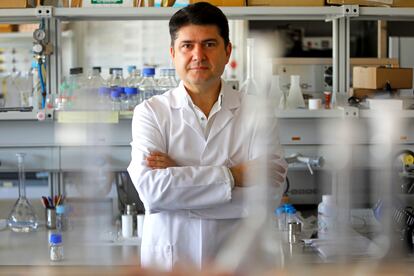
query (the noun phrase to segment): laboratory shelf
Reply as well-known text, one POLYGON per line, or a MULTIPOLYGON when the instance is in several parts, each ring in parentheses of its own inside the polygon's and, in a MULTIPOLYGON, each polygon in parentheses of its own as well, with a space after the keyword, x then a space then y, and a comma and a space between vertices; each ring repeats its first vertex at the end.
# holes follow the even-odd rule
POLYGON ((294 119, 305 118, 303 119, 312 118, 341 118, 345 116, 345 112, 346 112, 344 108, 338 108, 334 109, 327 109, 313 110, 303 109, 281 110, 277 110, 276 113, 276 118, 290 119, 294 119))
POLYGON ((377 20, 381 19, 388 20, 414 20, 414 8, 400 8, 380 7, 359 7, 359 16, 353 18, 355 19, 370 20, 377 20))
MULTIPOLYGON (((229 19, 258 20, 284 20, 288 19, 305 20, 323 20, 343 15, 343 7, 220 7, 229 19)), ((162 20, 169 19, 180 8, 165 8, 155 7, 133 8, 119 8, 53 8, 53 16, 62 20, 162 20)))
POLYGON ((0 112, 0 121, 15 120, 38 120, 37 117, 37 113, 35 112, 25 112, 13 111, 10 111, 6 112, 0 112))
POLYGON ((387 112, 380 110, 361 109, 359 112, 359 117, 362 118, 382 118, 385 116, 392 116, 398 118, 414 118, 414 110, 399 110, 387 111, 387 112))
POLYGON ((33 8, 23 8, 21 9, 0 9, 0 22, 9 23, 31 22, 39 21, 41 19, 36 16, 37 14, 37 9, 33 8))

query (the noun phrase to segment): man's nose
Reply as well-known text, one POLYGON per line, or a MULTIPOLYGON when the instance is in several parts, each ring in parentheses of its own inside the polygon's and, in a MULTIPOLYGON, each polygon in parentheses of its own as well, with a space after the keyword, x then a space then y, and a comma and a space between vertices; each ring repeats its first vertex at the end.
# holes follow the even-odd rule
POLYGON ((196 61, 202 61, 204 58, 204 52, 203 45, 201 44, 195 44, 194 48, 193 49, 193 60, 196 61))

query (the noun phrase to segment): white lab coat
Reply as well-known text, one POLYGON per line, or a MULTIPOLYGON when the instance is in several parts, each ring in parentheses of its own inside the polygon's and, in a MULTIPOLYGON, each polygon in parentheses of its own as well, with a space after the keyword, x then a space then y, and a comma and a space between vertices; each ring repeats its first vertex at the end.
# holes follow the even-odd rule
MULTIPOLYGON (((146 266, 154 265, 167 270, 177 263, 190 263, 200 268, 204 262, 211 261, 220 247, 236 229, 241 218, 247 216, 248 210, 243 203, 242 192, 244 188, 232 187, 232 177, 227 167, 256 158, 263 154, 257 147, 259 133, 255 126, 254 108, 246 108, 246 104, 253 99, 232 89, 222 81, 223 100, 221 109, 217 113, 208 137, 206 138, 195 114, 188 102, 187 93, 182 82, 177 88, 150 99, 137 106, 134 112, 132 124, 132 159, 128 171, 146 210, 141 247, 141 265, 146 266), (180 166, 165 169, 151 170, 146 166, 145 157, 152 151, 160 151, 168 154, 180 166)), ((281 155, 281 153, 276 131, 276 119, 267 132, 273 137, 266 151, 281 155)), ((279 160, 280 164, 287 167, 285 160, 279 160)))

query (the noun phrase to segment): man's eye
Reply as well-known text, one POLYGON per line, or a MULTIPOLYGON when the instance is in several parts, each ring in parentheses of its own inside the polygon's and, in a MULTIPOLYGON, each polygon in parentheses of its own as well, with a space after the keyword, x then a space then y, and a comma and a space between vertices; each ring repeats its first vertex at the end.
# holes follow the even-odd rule
POLYGON ((191 44, 182 44, 182 48, 187 49, 191 48, 191 44))
POLYGON ((217 44, 213 42, 208 42, 204 44, 206 45, 205 46, 209 48, 212 47, 213 47, 217 44))

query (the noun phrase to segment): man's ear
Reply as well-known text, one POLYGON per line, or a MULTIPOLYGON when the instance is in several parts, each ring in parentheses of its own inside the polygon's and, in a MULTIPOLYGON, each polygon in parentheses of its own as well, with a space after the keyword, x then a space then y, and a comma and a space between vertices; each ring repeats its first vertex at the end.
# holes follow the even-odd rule
POLYGON ((226 50, 227 62, 229 61, 232 51, 232 43, 231 45, 230 41, 226 47, 226 50))
POLYGON ((170 48, 170 55, 172 59, 173 57, 173 60, 175 56, 175 52, 173 47, 171 45, 170 48))

